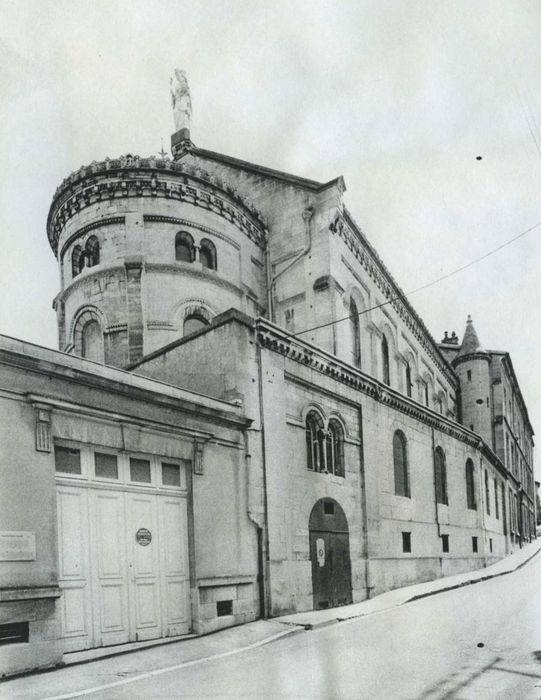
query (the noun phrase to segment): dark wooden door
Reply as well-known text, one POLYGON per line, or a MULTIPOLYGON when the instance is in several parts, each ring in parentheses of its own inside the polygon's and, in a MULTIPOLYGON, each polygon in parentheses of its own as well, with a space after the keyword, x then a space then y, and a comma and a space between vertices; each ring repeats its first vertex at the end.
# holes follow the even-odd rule
POLYGON ((314 609, 323 609, 352 603, 351 582, 351 568, 349 546, 349 534, 347 530, 347 521, 339 504, 329 499, 321 499, 313 508, 310 520, 310 555, 312 567, 312 580, 314 609))

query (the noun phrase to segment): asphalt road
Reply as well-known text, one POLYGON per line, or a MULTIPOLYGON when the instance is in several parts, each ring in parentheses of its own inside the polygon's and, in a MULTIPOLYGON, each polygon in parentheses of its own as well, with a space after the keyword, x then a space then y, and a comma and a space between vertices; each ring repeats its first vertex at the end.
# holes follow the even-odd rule
MULTIPOLYGON (((247 698, 251 700, 271 698, 333 698, 361 700, 444 699, 478 700, 500 698, 507 700, 541 699, 541 554, 520 570, 492 580, 430 597, 384 612, 312 631, 302 632, 244 652, 151 676, 136 672, 122 680, 123 685, 97 682, 94 673, 83 696, 95 700, 174 698, 247 698)), ((54 680, 62 671, 42 675, 46 682, 41 698, 60 697, 62 689, 54 680)), ((85 665, 77 667, 84 674, 85 665)))

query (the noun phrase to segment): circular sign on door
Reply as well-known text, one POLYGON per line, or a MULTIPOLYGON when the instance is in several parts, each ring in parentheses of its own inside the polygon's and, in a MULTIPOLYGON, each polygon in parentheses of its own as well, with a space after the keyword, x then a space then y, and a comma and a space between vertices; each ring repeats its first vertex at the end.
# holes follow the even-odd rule
POLYGON ((146 546, 150 544, 152 540, 152 535, 150 531, 146 528, 139 528, 136 533, 135 538, 138 544, 142 546, 146 546))

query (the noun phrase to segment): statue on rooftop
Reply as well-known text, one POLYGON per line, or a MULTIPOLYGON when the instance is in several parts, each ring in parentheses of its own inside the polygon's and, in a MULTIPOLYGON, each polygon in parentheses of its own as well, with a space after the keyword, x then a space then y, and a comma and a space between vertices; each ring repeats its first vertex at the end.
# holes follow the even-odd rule
POLYGON ((186 128, 189 132, 190 127, 192 108, 191 97, 186 74, 184 70, 175 69, 173 77, 170 78, 172 105, 174 113, 175 131, 179 131, 186 128))

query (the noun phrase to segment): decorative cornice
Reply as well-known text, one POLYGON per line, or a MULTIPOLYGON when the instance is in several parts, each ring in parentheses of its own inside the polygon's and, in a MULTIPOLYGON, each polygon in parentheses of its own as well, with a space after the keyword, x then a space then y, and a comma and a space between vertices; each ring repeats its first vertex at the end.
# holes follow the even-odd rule
POLYGON ((189 227, 220 239, 226 242, 238 250, 240 250, 240 245, 230 237, 216 230, 200 224, 188 219, 150 214, 144 214, 143 218, 145 222, 149 222, 170 223, 176 225, 189 227))
POLYGON ((395 311, 413 334, 430 357, 436 366, 454 388, 458 388, 458 380, 441 354, 435 341, 422 321, 407 300, 405 296, 377 254, 345 208, 329 226, 331 232, 339 235, 386 298, 395 311))
POLYGON ((283 330, 266 320, 257 318, 255 325, 256 339, 260 346, 268 349, 335 380, 391 408, 411 417, 480 451, 506 479, 508 474, 504 465, 484 441, 479 436, 453 420, 444 416, 401 394, 388 386, 309 343, 287 335, 283 330))
POLYGON ((484 352, 474 352, 463 355, 457 355, 451 362, 452 366, 455 367, 460 364, 467 361, 478 360, 484 360, 490 363, 491 359, 490 355, 484 352))
POLYGON ((100 263, 100 265, 90 268, 85 268, 72 282, 65 286, 63 290, 59 293, 55 299, 57 303, 63 301, 68 292, 71 292, 86 283, 90 283, 94 280, 114 274, 115 277, 125 279, 125 268, 123 264, 115 264, 110 266, 106 266, 100 263))
POLYGON ((148 272, 156 272, 161 273, 165 272, 186 275, 193 277, 199 278, 235 293, 241 297, 245 294, 238 286, 227 280, 221 277, 214 271, 210 271, 206 268, 197 269, 193 263, 184 263, 179 261, 175 263, 153 263, 149 262, 145 263, 145 270, 148 272))
POLYGON ((263 248, 266 243, 265 219, 253 204, 227 183, 203 170, 183 162, 157 158, 140 158, 136 156, 124 156, 119 158, 84 166, 64 180, 55 193, 47 221, 48 236, 53 251, 57 254, 58 240, 64 226, 69 218, 87 207, 102 201, 112 201, 132 197, 168 198, 189 203, 213 211, 218 215, 231 222, 259 246, 263 248))

